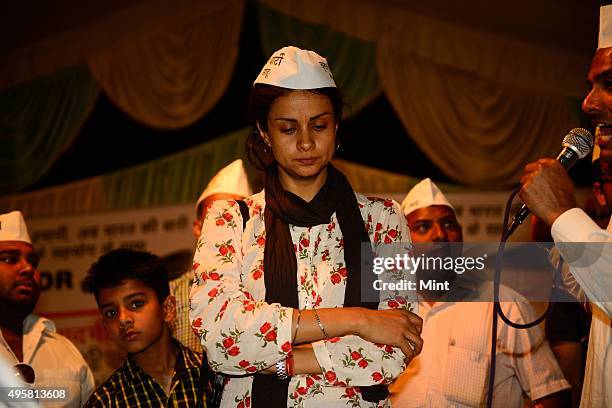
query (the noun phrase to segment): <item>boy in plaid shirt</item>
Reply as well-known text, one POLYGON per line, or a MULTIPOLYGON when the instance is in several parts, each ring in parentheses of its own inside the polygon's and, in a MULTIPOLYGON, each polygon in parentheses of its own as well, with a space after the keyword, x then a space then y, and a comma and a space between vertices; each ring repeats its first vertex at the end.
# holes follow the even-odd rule
POLYGON ((85 407, 124 407, 129 406, 152 407, 194 407, 204 392, 199 390, 202 355, 192 351, 173 338, 168 324, 176 317, 176 306, 174 297, 170 295, 167 273, 159 257, 146 252, 123 249, 116 249, 102 256, 90 269, 84 283, 84 288, 95 296, 107 332, 114 343, 128 354, 127 360, 106 382, 91 395, 85 407))

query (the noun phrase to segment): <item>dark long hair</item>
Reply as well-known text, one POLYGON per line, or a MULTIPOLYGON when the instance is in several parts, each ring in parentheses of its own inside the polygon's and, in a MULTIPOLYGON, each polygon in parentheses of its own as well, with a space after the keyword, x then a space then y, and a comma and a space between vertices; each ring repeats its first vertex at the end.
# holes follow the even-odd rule
MULTIPOLYGON (((258 123, 264 131, 268 131, 267 124, 267 117, 272 105, 277 98, 290 94, 295 90, 264 84, 255 84, 252 90, 249 101, 249 119, 253 126, 246 143, 246 153, 249 160, 256 168, 263 170, 275 161, 271 151, 267 147, 257 128, 258 123)), ((331 102, 334 113, 336 124, 339 124, 342 117, 342 112, 343 104, 341 94, 339 89, 334 87, 328 87, 309 90, 307 91, 320 95, 326 96, 331 102)))

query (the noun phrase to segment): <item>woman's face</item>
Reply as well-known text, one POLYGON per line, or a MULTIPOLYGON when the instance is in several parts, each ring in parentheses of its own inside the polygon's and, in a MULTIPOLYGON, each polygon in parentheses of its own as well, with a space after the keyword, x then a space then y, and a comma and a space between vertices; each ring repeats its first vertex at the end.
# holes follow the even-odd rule
POLYGON ((260 133, 271 149, 278 166, 281 180, 289 178, 295 181, 324 181, 326 174, 326 166, 332 158, 334 152, 337 126, 332 105, 328 97, 308 91, 296 90, 275 100, 271 107, 267 119, 268 130, 264 132, 258 124, 260 133))

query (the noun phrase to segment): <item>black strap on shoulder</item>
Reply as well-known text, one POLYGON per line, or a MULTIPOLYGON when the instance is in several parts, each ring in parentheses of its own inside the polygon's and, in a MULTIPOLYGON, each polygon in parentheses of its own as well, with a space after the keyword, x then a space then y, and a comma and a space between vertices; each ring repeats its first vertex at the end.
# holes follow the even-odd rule
MULTIPOLYGON (((207 407, 210 408, 215 408, 220 406, 225 377, 223 374, 213 372, 209 367, 207 363, 206 353, 204 352, 202 356, 202 363, 200 373, 199 399, 196 405, 199 408, 207 407), (206 406, 204 403, 203 393, 206 397, 206 406)), ((245 201, 241 200, 237 200, 243 221, 243 232, 247 223, 250 218, 249 209, 245 201)))
POLYGON ((243 232, 246 227, 246 223, 247 223, 250 217, 248 206, 244 200, 237 200, 237 202, 239 206, 243 221, 243 232))
POLYGON ((213 407, 216 401, 218 408, 220 401, 220 396, 215 394, 214 372, 209 368, 206 353, 202 352, 202 363, 200 369, 200 374, 199 383, 196 406, 198 408, 213 407))

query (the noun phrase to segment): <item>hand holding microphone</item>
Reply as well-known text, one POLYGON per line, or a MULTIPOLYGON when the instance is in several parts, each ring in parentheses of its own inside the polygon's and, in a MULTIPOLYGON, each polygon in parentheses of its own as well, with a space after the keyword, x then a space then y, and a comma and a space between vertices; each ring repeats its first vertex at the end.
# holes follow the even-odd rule
POLYGON ((529 164, 525 168, 525 173, 521 179, 521 183, 522 187, 519 193, 519 197, 523 200, 525 206, 528 208, 527 213, 532 212, 550 227, 556 218, 564 212, 572 208, 576 207, 573 182, 560 162, 551 158, 544 158, 529 164))
POLYGON ((593 147, 593 136, 587 130, 580 128, 570 130, 563 140, 562 148, 556 159, 545 158, 529 164, 525 168, 525 173, 521 179, 521 188, 519 195, 524 204, 515 215, 509 230, 511 234, 526 218, 531 211, 550 226, 562 213, 576 206, 574 194, 574 184, 566 172, 578 160, 588 155, 593 147))

